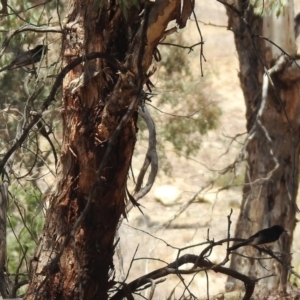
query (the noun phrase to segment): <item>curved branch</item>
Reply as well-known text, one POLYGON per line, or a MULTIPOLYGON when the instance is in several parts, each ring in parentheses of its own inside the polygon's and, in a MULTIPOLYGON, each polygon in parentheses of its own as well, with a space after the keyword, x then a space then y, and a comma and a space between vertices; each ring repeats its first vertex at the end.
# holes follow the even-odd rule
POLYGON ((63 33, 61 27, 57 26, 39 26, 29 25, 25 25, 16 29, 10 30, 7 35, 5 39, 2 44, 2 46, 0 52, 0 57, 2 56, 5 51, 5 50, 9 44, 10 41, 14 35, 27 31, 39 32, 48 33, 50 32, 55 33, 63 33))
POLYGON ((140 114, 145 121, 147 125, 149 132, 149 140, 147 153, 145 157, 144 163, 142 167, 138 176, 136 185, 134 193, 134 197, 136 201, 138 200, 148 193, 152 187, 156 177, 158 169, 158 159, 156 149, 156 132, 153 120, 145 104, 143 107, 139 106, 138 110, 140 114), (146 186, 141 188, 145 174, 150 164, 151 164, 151 169, 146 186))
POLYGON ((127 69, 116 59, 108 54, 100 52, 94 52, 83 56, 79 57, 73 60, 71 63, 64 67, 58 75, 54 83, 49 95, 41 106, 39 110, 32 115, 32 120, 24 127, 21 136, 15 141, 13 145, 4 156, 0 163, 0 174, 4 173, 4 167, 10 157, 22 144, 24 142, 33 126, 41 120, 43 113, 50 105, 55 98, 57 91, 61 85, 64 78, 67 74, 69 72, 78 65, 84 61, 99 58, 105 59, 115 67, 123 73, 125 73, 127 69))
MULTIPOLYGON (((199 267, 206 270, 210 269, 217 273, 221 273, 232 277, 244 282, 246 291, 243 300, 250 299, 250 298, 254 291, 256 280, 240 273, 236 271, 223 266, 217 265, 209 261, 204 259, 198 260, 198 255, 187 254, 182 256, 176 260, 165 267, 158 269, 143 276, 133 281, 127 285, 127 289, 129 289, 131 293, 140 287, 148 283, 150 279, 154 280, 172 274, 192 274, 199 271, 199 267), (185 270, 179 269, 179 267, 188 263, 197 264, 198 269, 191 269, 185 270)), ((123 299, 126 295, 125 290, 121 289, 113 296, 112 296, 111 300, 119 300, 123 299)))

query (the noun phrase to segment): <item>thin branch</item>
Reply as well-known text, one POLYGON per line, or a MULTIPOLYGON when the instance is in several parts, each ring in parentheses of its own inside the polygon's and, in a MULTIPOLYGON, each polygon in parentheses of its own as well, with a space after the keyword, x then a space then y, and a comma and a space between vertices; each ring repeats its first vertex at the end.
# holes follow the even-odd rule
MULTIPOLYGON (((43 6, 52 1, 53 0, 47 0, 47 1, 40 3, 37 4, 30 7, 29 8, 18 11, 17 12, 13 11, 14 12, 6 15, 13 15, 26 12, 39 6, 43 6)), ((9 5, 8 7, 11 9, 11 8, 9 5)))
MULTIPOLYGON (((146 285, 149 280, 154 280, 165 277, 171 274, 178 275, 186 290, 190 292, 181 275, 190 274, 195 274, 201 271, 205 272, 209 270, 227 275, 244 282, 246 292, 243 298, 245 300, 250 298, 254 291, 255 284, 261 280, 274 275, 272 274, 259 278, 252 278, 238 272, 229 268, 223 267, 228 260, 228 253, 222 263, 218 264, 214 264, 208 260, 208 256, 210 255, 211 251, 216 245, 220 245, 224 243, 228 245, 229 241, 243 240, 245 239, 231 238, 226 238, 216 242, 209 240, 210 245, 203 250, 199 256, 188 254, 181 256, 182 257, 177 256, 176 260, 164 267, 158 269, 143 276, 142 276, 128 284, 124 282, 120 283, 124 288, 126 285, 126 289, 119 289, 111 298, 111 300, 116 300, 121 299, 128 293, 133 293, 138 290, 152 286, 150 285, 146 285), (188 269, 180 269, 180 267, 187 264, 193 264, 193 267, 188 269)), ((280 259, 274 252, 269 249, 256 246, 252 246, 260 252, 267 253, 270 257, 266 259, 275 259, 288 269, 292 271, 292 267, 285 264, 284 260, 280 259)), ((230 228, 230 217, 233 211, 231 211, 228 217, 229 220, 228 225, 228 231, 230 228)), ((260 260, 260 258, 247 257, 247 258, 260 260)), ((185 249, 181 248, 178 253, 185 249)), ((204 243, 199 243, 198 246, 204 243)), ((165 241, 162 241, 168 245, 165 241)), ((170 246, 174 248, 176 247, 170 246)))
MULTIPOLYGON (((37 241, 34 236, 27 224, 26 220, 26 216, 23 216, 19 203, 16 201, 14 201, 14 203, 16 206, 20 216, 25 229, 26 229, 29 234, 34 242, 36 245, 37 243, 37 241)), ((23 206, 24 214, 26 214, 26 210, 23 206)), ((25 244, 24 248, 25 246, 25 254, 27 250, 27 247, 25 244)))
MULTIPOLYGON (((132 292, 138 288, 148 283, 149 279, 155 280, 172 274, 192 274, 199 271, 199 269, 187 270, 179 269, 180 266, 190 263, 195 264, 198 259, 198 256, 190 254, 187 254, 182 256, 167 266, 156 270, 138 278, 127 285, 127 288, 132 292)), ((256 280, 240 273, 234 270, 222 266, 218 266, 207 260, 203 259, 198 262, 197 268, 203 269, 209 270, 210 269, 217 273, 221 273, 232 277, 244 282, 245 286, 246 292, 243 298, 245 300, 250 298, 254 291, 256 280)), ((125 295, 125 291, 121 288, 116 294, 111 297, 111 300, 121 300, 125 295)))
POLYGON ((147 104, 152 107, 161 113, 174 117, 185 118, 190 119, 196 114, 202 111, 208 107, 209 106, 214 104, 218 102, 219 101, 212 101, 205 106, 200 109, 195 111, 192 113, 188 115, 180 115, 169 113, 160 109, 157 107, 149 103, 147 104))
POLYGON ((148 300, 152 300, 152 298, 153 298, 156 286, 156 283, 153 279, 149 278, 148 281, 150 282, 151 286, 150 294, 149 295, 148 300))
POLYGON ((17 268, 16 271, 15 279, 11 294, 12 297, 16 297, 17 295, 17 290, 22 286, 28 283, 28 280, 23 281, 20 282, 19 279, 20 274, 19 273, 21 267, 23 263, 23 259, 24 261, 28 250, 28 248, 29 247, 25 246, 25 250, 22 254, 21 260, 20 260, 17 268))
MULTIPOLYGON (((24 127, 22 132, 19 138, 15 141, 13 145, 7 152, 4 156, 0 163, 0 174, 3 173, 5 164, 13 153, 19 148, 26 139, 30 131, 36 123, 38 123, 41 119, 45 110, 47 109, 55 98, 57 91, 61 85, 64 78, 67 74, 69 72, 78 65, 85 61, 94 59, 99 58, 105 59, 115 67, 123 73, 126 71, 126 68, 116 59, 108 54, 100 52, 94 52, 83 56, 79 57, 75 59, 69 64, 63 68, 59 74, 58 74, 56 79, 49 95, 39 109, 32 118, 31 122, 30 122, 24 127)), ((126 113, 126 118, 128 118, 128 115, 126 113)))
POLYGON ((205 44, 204 43, 204 41, 201 42, 199 42, 191 46, 185 46, 177 44, 164 42, 160 42, 159 45, 165 45, 172 46, 184 49, 189 49, 189 53, 195 50, 193 48, 199 45, 205 44))
POLYGON ((143 107, 139 106, 139 113, 145 121, 147 125, 149 132, 149 137, 148 148, 144 162, 137 179, 137 182, 135 187, 134 196, 135 200, 137 201, 148 193, 153 185, 157 174, 158 168, 158 160, 156 148, 156 132, 154 123, 145 104, 143 107), (148 179, 147 183, 142 189, 142 185, 145 174, 150 164, 151 164, 151 170, 148 179))
POLYGON ((139 246, 138 244, 134 253, 131 261, 126 275, 125 278, 124 283, 128 277, 132 266, 134 261, 134 259, 139 247, 139 246))
POLYGON ((203 71, 203 63, 202 58, 206 63, 206 59, 204 55, 204 49, 203 44, 204 46, 204 41, 199 24, 198 24, 195 12, 193 9, 193 15, 196 21, 196 25, 200 38, 201 42, 199 43, 201 44, 200 51, 200 62, 201 74, 202 78, 204 76, 203 71))
POLYGON ((209 26, 221 28, 227 28, 227 25, 221 25, 209 22, 205 22, 197 19, 191 19, 193 18, 189 19, 194 22, 196 22, 196 21, 206 26, 209 26))
POLYGON ((50 33, 48 32, 57 33, 63 33, 63 32, 60 27, 54 26, 41 26, 29 25, 25 25, 15 29, 13 29, 9 31, 5 39, 2 44, 2 46, 0 50, 0 58, 1 58, 6 49, 10 42, 10 41, 14 35, 24 32, 28 31, 37 32, 50 33))

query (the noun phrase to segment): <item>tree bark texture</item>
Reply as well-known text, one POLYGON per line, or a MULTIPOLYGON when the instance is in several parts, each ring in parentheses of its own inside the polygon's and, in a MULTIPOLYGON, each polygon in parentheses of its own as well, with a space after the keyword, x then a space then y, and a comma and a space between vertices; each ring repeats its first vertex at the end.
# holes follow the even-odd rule
POLYGON ((0 293, 3 298, 7 298, 11 296, 12 289, 12 285, 9 279, 6 268, 7 264, 7 249, 6 245, 7 235, 6 233, 7 229, 7 218, 8 196, 8 178, 4 175, 0 184, 0 293))
MULTIPOLYGON (((263 291, 269 292, 286 285, 288 276, 288 266, 291 262, 291 243, 296 221, 296 198, 298 185, 300 112, 299 91, 299 71, 292 71, 290 62, 282 65, 277 71, 269 72, 271 80, 264 73, 278 63, 281 58, 273 54, 271 50, 271 44, 257 36, 266 36, 263 27, 264 18, 254 15, 248 1, 235 1, 236 11, 227 5, 227 12, 229 19, 229 28, 233 31, 240 64, 239 76, 245 100, 248 137, 246 141, 245 149, 246 171, 242 205, 236 228, 235 237, 246 238, 261 229, 278 224, 283 226, 289 232, 283 234, 279 240, 272 247, 273 251, 279 252, 287 265, 282 265, 272 260, 264 260, 263 263, 253 258, 248 258, 232 254, 231 267, 240 272, 256 278, 261 278, 273 273, 277 275, 260 280, 258 284, 263 291)), ((238 251, 249 257, 256 257, 260 254, 252 246, 241 247, 238 251)), ((238 283, 229 277, 229 288, 236 288, 238 283)), ((269 28, 273 28, 277 24, 272 24, 269 28)), ((272 41, 272 34, 267 37, 272 41)), ((292 49, 289 43, 288 50, 292 49)))
POLYGON ((131 104, 138 96, 138 88, 147 81, 147 71, 152 61, 153 54, 159 41, 163 36, 169 22, 178 17, 179 0, 157 1, 144 8, 148 18, 139 15, 144 7, 140 2, 140 9, 134 6, 129 8, 127 21, 116 1, 104 1, 99 9, 95 8, 95 0, 73 0, 70 4, 68 15, 64 21, 63 48, 63 58, 66 66, 79 56, 94 52, 103 52, 119 60, 127 70, 120 71, 104 59, 91 60, 77 66, 66 76, 63 87, 62 117, 64 130, 57 187, 50 200, 50 206, 47 212, 44 230, 31 265, 30 276, 30 284, 25 299, 90 299, 107 299, 108 290, 113 284, 114 272, 113 257, 115 245, 114 240, 117 225, 121 215, 125 215, 126 182, 136 139, 137 101, 132 108, 132 112, 122 126, 118 135, 113 144, 109 143, 112 137, 131 104), (108 149, 110 155, 105 157, 108 149))

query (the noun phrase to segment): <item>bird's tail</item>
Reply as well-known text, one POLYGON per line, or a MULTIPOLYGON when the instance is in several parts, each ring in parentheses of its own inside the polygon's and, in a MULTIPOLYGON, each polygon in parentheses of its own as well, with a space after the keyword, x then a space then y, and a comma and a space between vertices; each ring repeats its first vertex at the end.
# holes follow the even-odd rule
POLYGON ((241 247, 249 244, 249 242, 247 239, 246 241, 240 242, 231 247, 230 247, 226 250, 231 251, 232 251, 237 249, 241 247))

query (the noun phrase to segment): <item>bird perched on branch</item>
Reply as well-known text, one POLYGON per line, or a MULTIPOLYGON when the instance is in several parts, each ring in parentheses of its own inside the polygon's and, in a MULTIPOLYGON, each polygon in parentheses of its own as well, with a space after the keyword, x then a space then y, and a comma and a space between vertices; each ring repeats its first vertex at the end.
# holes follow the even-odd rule
POLYGON ((282 227, 283 226, 277 225, 272 226, 272 227, 258 231, 258 232, 251 236, 249 238, 242 242, 240 242, 233 246, 228 248, 228 251, 232 251, 237 249, 243 246, 250 245, 265 245, 277 241, 282 233, 287 231, 282 227))
POLYGON ((43 55, 48 51, 48 46, 44 45, 39 45, 34 48, 20 54, 8 65, 0 70, 0 72, 2 72, 6 70, 10 70, 35 64, 41 60, 43 55))

